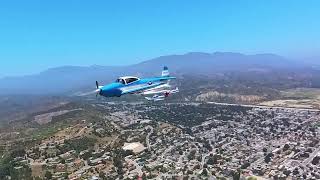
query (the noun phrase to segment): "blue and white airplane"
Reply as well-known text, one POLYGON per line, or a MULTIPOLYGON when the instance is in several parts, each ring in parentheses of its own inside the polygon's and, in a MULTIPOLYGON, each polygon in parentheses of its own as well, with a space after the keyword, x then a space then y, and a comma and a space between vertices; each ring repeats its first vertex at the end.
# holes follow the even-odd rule
POLYGON ((99 86, 99 84, 96 80, 96 88, 97 88, 95 92, 99 95, 106 97, 119 97, 123 95, 130 94, 138 94, 147 96, 150 95, 155 95, 151 97, 144 97, 150 101, 156 101, 163 100, 171 94, 179 92, 178 88, 174 89, 175 90, 170 90, 171 86, 169 84, 170 80, 177 79, 169 75, 168 68, 165 66, 162 72, 162 76, 158 77, 140 79, 140 78, 132 76, 126 76, 118 78, 115 82, 107 85, 99 86))

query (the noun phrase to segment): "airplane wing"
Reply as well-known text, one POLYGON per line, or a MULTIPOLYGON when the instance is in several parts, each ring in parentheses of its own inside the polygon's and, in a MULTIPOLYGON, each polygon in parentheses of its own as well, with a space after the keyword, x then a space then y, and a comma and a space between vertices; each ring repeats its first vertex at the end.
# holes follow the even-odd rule
POLYGON ((146 90, 140 93, 143 95, 148 95, 157 94, 164 93, 168 91, 168 88, 172 87, 168 84, 162 84, 164 85, 160 85, 156 87, 149 89, 146 90))
POLYGON ((142 91, 154 88, 163 84, 162 82, 158 82, 160 83, 144 84, 140 84, 131 86, 127 86, 119 89, 122 91, 122 94, 134 93, 138 93, 142 91))

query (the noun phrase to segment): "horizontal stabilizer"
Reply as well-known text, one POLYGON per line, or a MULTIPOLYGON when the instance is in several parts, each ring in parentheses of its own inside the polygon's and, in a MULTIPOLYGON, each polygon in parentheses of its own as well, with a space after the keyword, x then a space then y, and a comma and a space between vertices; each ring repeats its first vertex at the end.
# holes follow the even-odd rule
POLYGON ((152 97, 145 97, 145 99, 147 99, 149 101, 160 101, 165 100, 165 97, 163 96, 154 96, 152 97))

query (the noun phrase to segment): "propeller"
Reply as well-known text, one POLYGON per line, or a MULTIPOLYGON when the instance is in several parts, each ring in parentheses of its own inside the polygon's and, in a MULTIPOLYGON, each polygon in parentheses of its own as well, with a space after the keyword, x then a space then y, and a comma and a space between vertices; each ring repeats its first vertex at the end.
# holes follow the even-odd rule
POLYGON ((99 84, 97 80, 96 83, 96 89, 92 91, 88 92, 81 93, 81 92, 74 95, 81 96, 86 96, 91 95, 95 93, 96 95, 96 99, 99 94, 100 94, 102 86, 99 86, 99 84))
POLYGON ((101 89, 99 88, 99 84, 97 80, 96 82, 96 91, 95 89, 96 95, 96 99, 98 95, 99 94, 100 94, 101 89))

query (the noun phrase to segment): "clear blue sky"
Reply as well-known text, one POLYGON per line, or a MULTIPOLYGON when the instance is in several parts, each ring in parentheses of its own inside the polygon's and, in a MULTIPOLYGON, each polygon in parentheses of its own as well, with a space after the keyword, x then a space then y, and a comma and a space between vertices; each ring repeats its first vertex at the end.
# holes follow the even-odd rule
POLYGON ((232 51, 250 54, 268 52, 290 57, 303 56, 317 56, 320 52, 320 0, 203 0, 199 1, 173 0, 113 0, 90 1, 74 0, 56 0, 48 1, 40 0, 36 1, 32 0, 9 0, 0 2, 0 76, 17 75, 36 73, 51 67, 66 65, 118 65, 131 64, 162 55, 173 54, 181 54, 192 51, 212 52, 217 51, 232 51))

